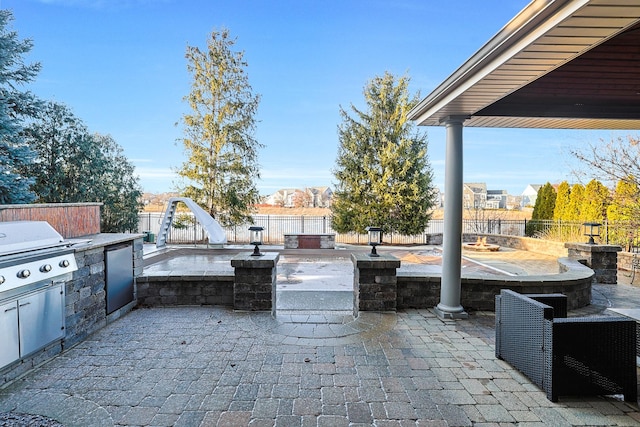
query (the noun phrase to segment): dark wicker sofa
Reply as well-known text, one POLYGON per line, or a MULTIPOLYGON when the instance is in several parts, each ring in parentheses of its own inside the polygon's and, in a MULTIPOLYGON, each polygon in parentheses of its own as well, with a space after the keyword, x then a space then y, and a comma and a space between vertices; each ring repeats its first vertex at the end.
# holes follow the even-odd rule
POLYGON ((548 399, 555 402, 561 395, 602 395, 623 394, 626 401, 637 401, 636 354, 636 321, 621 317, 609 316, 567 318, 567 296, 560 294, 522 294, 509 290, 503 290, 496 297, 495 317, 496 321, 495 351, 496 357, 504 360, 523 373, 547 394, 548 399))

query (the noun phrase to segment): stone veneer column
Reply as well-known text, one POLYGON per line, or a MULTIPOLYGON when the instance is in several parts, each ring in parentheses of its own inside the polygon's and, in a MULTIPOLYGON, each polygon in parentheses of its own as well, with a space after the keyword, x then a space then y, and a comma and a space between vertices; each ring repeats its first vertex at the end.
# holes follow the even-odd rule
POLYGON ((237 254, 231 261, 231 264, 234 269, 234 309, 248 311, 271 311, 275 314, 276 304, 276 293, 277 263, 279 259, 279 253, 264 253, 260 256, 252 256, 250 252, 237 254))
POLYGON ((564 243, 568 251, 569 258, 586 261, 586 265, 592 269, 595 273, 594 279, 596 283, 609 284, 617 284, 617 252, 622 251, 622 247, 615 245, 598 245, 582 243, 564 243))
POLYGON ((355 253, 351 255, 354 266, 354 316, 357 316, 359 311, 395 311, 397 304, 397 282, 396 269, 400 267, 400 260, 392 255, 380 254, 379 257, 372 257, 365 253, 355 253))

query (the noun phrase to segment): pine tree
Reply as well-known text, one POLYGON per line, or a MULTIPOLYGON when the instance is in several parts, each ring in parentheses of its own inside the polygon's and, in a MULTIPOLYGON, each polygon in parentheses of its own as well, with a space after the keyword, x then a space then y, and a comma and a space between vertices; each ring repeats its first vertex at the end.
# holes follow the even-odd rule
POLYGON ((567 181, 562 181, 559 185, 557 190, 556 201, 554 209, 553 219, 563 221, 567 220, 567 209, 569 205, 570 198, 571 188, 567 181))
POLYGON ((532 215, 532 220, 553 220, 556 200, 556 191, 548 181, 538 192, 532 215))
POLYGON ((364 95, 368 110, 362 111, 352 105, 353 116, 340 107, 342 122, 338 130, 340 143, 334 171, 337 182, 332 203, 332 226, 338 232, 363 232, 367 226, 379 226, 386 232, 396 232, 408 235, 415 235, 423 232, 430 218, 435 199, 432 183, 433 175, 428 160, 426 135, 415 131, 413 123, 407 120, 407 113, 418 100, 418 96, 411 98, 408 93, 409 77, 396 78, 390 72, 381 77, 375 77, 365 86, 364 95))
POLYGON ((629 251, 640 243, 637 240, 637 230, 640 225, 640 189, 634 176, 627 179, 622 179, 618 181, 612 199, 611 203, 607 208, 607 218, 611 226, 608 235, 610 244, 619 244, 629 251))
POLYGON ((634 179, 632 178, 627 180, 619 180, 617 184, 610 204, 607 208, 607 219, 614 221, 629 221, 640 217, 640 188, 634 179))
POLYGON ((567 221, 582 221, 582 214, 581 210, 583 205, 584 193, 584 186, 581 184, 574 184, 571 189, 569 204, 567 211, 567 221))
POLYGON ((94 174, 93 199, 104 203, 101 212, 101 232, 114 232, 137 231, 139 218, 138 213, 141 207, 140 200, 142 189, 139 184, 139 179, 135 173, 135 168, 125 156, 122 147, 109 135, 91 134, 94 146, 100 151, 98 155, 102 164, 99 170, 94 174))
POLYGON ((25 128, 24 133, 25 140, 33 151, 36 157, 32 163, 23 168, 24 174, 33 178, 34 182, 31 188, 37 196, 37 202, 44 203, 80 202, 92 184, 94 174, 98 173, 100 169, 91 170, 92 165, 87 165, 87 160, 96 157, 89 154, 94 151, 88 130, 81 120, 74 116, 67 106, 53 102, 46 102, 36 118, 25 128))
POLYGON ((183 115, 184 136, 181 140, 188 155, 188 159, 177 172, 188 181, 182 192, 184 196, 194 199, 223 225, 243 224, 252 221, 251 214, 260 197, 254 181, 260 178, 257 160, 258 149, 262 147, 253 136, 256 121, 254 117, 261 97, 253 94, 245 70, 247 64, 243 58, 244 53, 231 50, 235 43, 227 29, 211 32, 206 51, 188 45, 186 55, 188 72, 192 75, 191 92, 186 98, 192 113, 183 115))
POLYGON ((610 202, 610 190, 599 181, 593 178, 585 187, 583 200, 580 217, 580 221, 601 223, 606 219, 607 209, 610 202))
POLYGON ((40 70, 40 63, 25 65, 22 57, 32 50, 32 42, 28 40, 19 40, 17 33, 8 28, 13 16, 9 10, 0 10, 0 172, 0 204, 23 203, 28 203, 34 200, 34 195, 28 190, 33 180, 26 176, 21 174, 20 170, 33 161, 34 155, 22 138, 23 120, 34 115, 38 109, 38 102, 35 96, 28 91, 20 91, 18 87, 32 81, 40 70))
POLYGON ((35 179, 31 189, 36 195, 38 203, 58 203, 101 202, 101 231, 106 232, 121 232, 137 230, 139 201, 142 192, 133 166, 123 154, 122 149, 110 136, 91 134, 81 120, 74 116, 70 109, 64 105, 49 101, 25 130, 25 140, 36 154, 34 162, 24 168, 24 173, 35 179))

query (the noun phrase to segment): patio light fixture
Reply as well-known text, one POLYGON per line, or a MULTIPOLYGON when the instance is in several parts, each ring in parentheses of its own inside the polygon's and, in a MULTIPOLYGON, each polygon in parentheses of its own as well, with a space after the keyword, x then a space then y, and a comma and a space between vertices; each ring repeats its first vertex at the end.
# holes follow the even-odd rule
POLYGON ((587 223, 583 223, 584 234, 585 236, 589 236, 589 241, 586 243, 594 246, 595 242, 594 237, 600 235, 600 229, 601 223, 588 222, 587 223))
POLYGON ((369 256, 372 257, 378 257, 379 255, 376 250, 376 246, 380 245, 382 243, 381 238, 382 240, 382 228, 370 226, 365 229, 368 233, 368 244, 373 247, 369 256))
POLYGON ((263 255, 259 250, 259 245, 262 245, 262 233, 264 228, 260 226, 249 226, 250 236, 250 244, 255 245, 254 250, 251 256, 259 256, 263 255))

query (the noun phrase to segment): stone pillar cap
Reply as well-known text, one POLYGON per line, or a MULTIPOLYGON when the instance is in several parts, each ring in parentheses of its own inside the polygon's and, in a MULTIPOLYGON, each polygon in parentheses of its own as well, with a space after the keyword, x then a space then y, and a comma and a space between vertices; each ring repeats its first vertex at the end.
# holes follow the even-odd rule
POLYGON ((253 256, 251 252, 245 252, 235 255, 231 260, 232 267, 249 268, 265 268, 274 267, 278 262, 280 253, 276 252, 263 252, 261 256, 253 256))
POLYGON ((399 268, 401 263, 399 259, 392 255, 379 253, 379 257, 373 257, 368 254, 370 253, 361 252, 351 253, 351 258, 355 265, 359 268, 377 268, 381 269, 386 268, 399 268))

